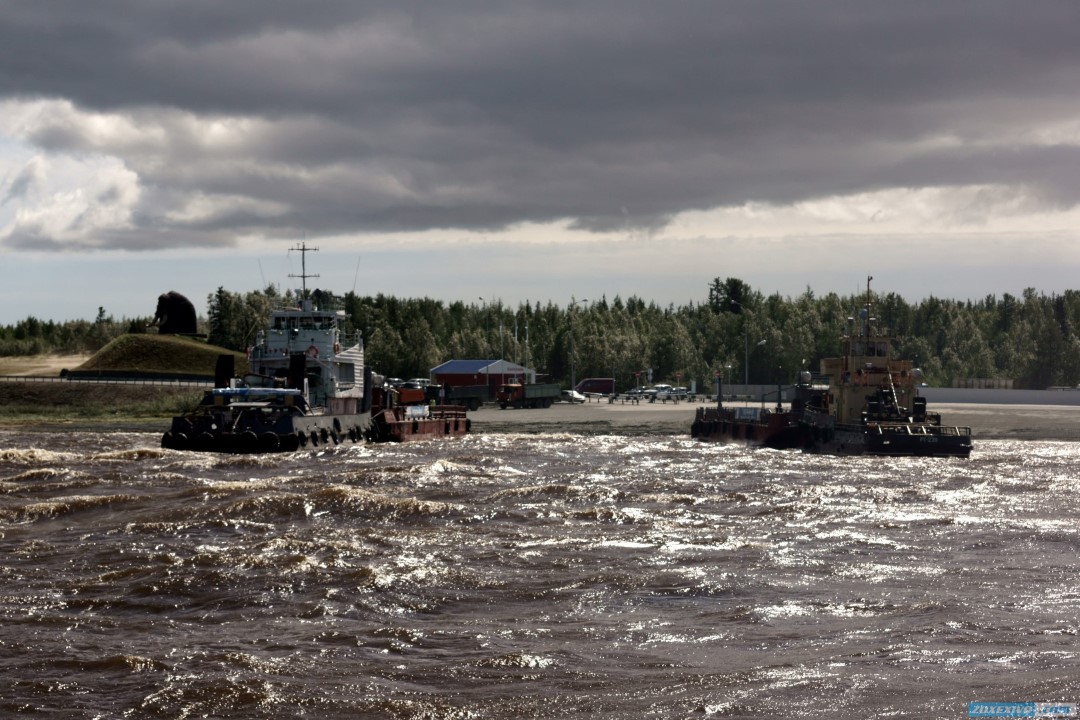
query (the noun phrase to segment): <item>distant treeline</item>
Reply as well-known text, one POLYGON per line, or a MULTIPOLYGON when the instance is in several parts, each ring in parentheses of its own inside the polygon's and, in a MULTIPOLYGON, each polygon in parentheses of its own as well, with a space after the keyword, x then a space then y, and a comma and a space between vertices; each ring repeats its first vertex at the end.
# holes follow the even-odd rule
MULTIPOLYGON (((505 359, 522 363, 553 379, 569 383, 571 377, 615 377, 620 388, 653 382, 687 385, 694 380, 702 391, 712 389, 718 372, 730 383, 789 383, 800 369, 817 370, 820 359, 839 354, 840 340, 867 301, 866 295, 815 295, 809 288, 797 297, 765 296, 737 278, 715 279, 701 303, 662 307, 637 297, 596 300, 560 307, 553 304, 447 303, 434 299, 313 292, 318 307, 345 310, 347 330, 363 336, 368 363, 385 376, 408 377, 427 376, 429 369, 449 359, 505 359)), ((870 294, 876 324, 896 335, 898 355, 914 360, 930 385, 950 386, 954 378, 1010 378, 1019 389, 1080 385, 1080 290, 1048 296, 1028 288, 1021 297, 991 295, 978 302, 929 298, 912 304, 895 293, 870 294)), ((121 332, 144 332, 149 317, 117 322, 100 310, 96 321, 55 323, 30 318, 0 330, 0 355, 93 351, 121 332)), ((296 295, 270 288, 239 294, 221 288, 208 298, 208 318, 204 320, 210 343, 241 350, 253 344, 271 308, 296 304, 296 295)))
POLYGON ((25 356, 51 353, 70 354, 94 353, 118 336, 128 333, 145 333, 151 317, 118 320, 107 314, 103 308, 99 308, 95 320, 72 320, 61 322, 40 319, 30 316, 10 326, 0 326, 0 356, 25 356))

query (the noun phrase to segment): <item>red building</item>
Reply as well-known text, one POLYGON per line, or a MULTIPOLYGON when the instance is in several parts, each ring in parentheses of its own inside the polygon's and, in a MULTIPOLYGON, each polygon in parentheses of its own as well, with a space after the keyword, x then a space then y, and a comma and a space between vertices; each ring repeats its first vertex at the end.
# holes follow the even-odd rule
POLYGON ((430 370, 430 376, 434 383, 453 387, 486 385, 492 397, 501 384, 516 382, 534 383, 536 372, 520 365, 503 360, 450 360, 430 370))

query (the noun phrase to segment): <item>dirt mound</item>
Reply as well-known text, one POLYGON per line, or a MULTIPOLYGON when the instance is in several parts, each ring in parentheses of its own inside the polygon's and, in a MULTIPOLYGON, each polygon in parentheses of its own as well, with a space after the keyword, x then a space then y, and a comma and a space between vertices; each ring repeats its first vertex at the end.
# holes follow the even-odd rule
POLYGON ((125 373, 154 375, 213 376, 218 355, 230 353, 236 357, 236 372, 243 374, 248 367, 245 355, 196 340, 178 336, 162 335, 127 334, 115 339, 79 366, 72 369, 75 373, 125 373))

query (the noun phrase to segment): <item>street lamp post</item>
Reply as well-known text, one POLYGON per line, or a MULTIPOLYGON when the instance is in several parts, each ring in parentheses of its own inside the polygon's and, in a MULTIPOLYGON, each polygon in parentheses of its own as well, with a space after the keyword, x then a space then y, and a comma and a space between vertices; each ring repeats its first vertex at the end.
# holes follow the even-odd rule
POLYGON ((587 302, 588 299, 574 300, 573 296, 569 306, 570 320, 570 338, 571 382, 571 389, 575 389, 576 384, 575 355, 573 310, 576 305, 587 302))
POLYGON ((748 338, 748 328, 744 316, 744 386, 748 386, 749 351, 748 338))
MULTIPOLYGON (((485 378, 485 390, 487 398, 490 399, 491 395, 490 387, 489 364, 490 366, 489 358, 484 358, 485 362, 484 370, 485 378)), ((486 300, 482 297, 477 298, 483 303, 483 314, 485 318, 482 322, 482 330, 486 322, 486 300)), ((483 342, 482 353, 487 356, 487 343, 486 332, 482 332, 483 342)))
POLYGON ((488 335, 486 301, 484 297, 478 297, 482 304, 482 313, 481 330, 482 346, 481 350, 485 357, 486 358, 488 354, 488 335))
POLYGON ((729 304, 739 307, 743 322, 744 330, 744 386, 749 386, 749 361, 748 324, 744 307, 740 301, 729 298, 728 300, 729 304))
MULTIPOLYGON (((745 346, 746 348, 745 364, 746 378, 747 378, 744 384, 748 386, 749 385, 748 380, 749 352, 748 341, 745 346)), ((761 347, 766 344, 766 340, 763 339, 756 343, 755 348, 761 347)), ((744 338, 749 336, 744 335, 744 338)))

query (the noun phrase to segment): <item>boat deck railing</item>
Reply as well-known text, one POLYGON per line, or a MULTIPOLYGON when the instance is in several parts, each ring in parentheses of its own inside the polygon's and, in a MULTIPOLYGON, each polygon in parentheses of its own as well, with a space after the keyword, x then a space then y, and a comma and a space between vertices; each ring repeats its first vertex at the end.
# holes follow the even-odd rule
POLYGON ((408 406, 398 405, 387 409, 396 419, 401 420, 446 419, 463 419, 467 417, 467 408, 459 405, 418 405, 408 406), (411 412, 410 407, 418 412, 411 412))
POLYGON ((954 436, 972 436, 971 427, 965 426, 942 426, 918 424, 896 423, 873 423, 869 426, 880 434, 886 431, 903 432, 909 435, 931 435, 954 436))

